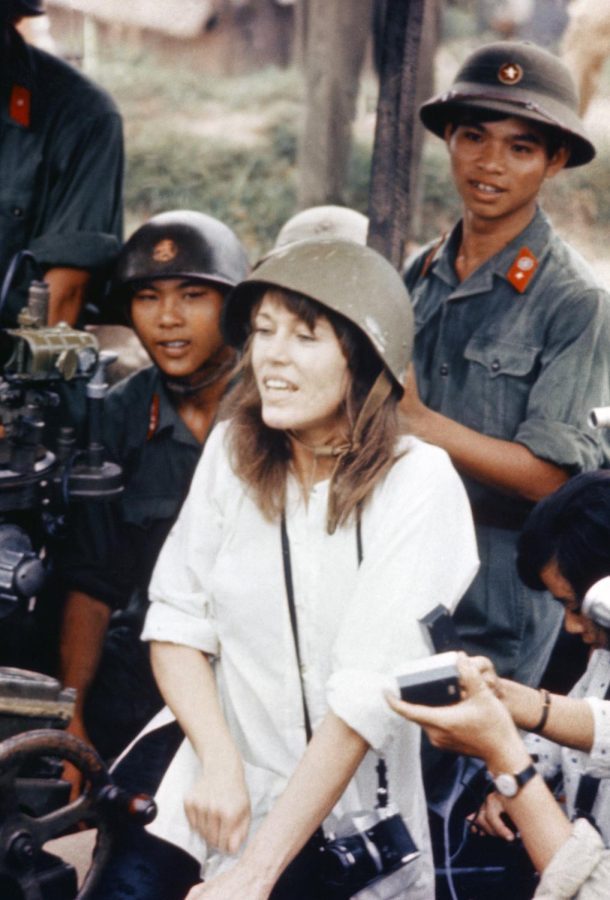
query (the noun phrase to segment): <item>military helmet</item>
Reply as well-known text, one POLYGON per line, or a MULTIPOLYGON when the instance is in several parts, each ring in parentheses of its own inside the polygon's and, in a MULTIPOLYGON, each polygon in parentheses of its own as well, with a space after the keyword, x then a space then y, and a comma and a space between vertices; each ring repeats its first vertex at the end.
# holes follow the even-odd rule
POLYGON ((595 149, 588 137, 578 113, 578 94, 569 70, 560 59, 548 51, 532 43, 515 41, 503 41, 483 46, 468 57, 459 70, 449 90, 426 101, 420 108, 420 116, 426 128, 443 138, 446 125, 462 110, 475 108, 531 120, 558 131, 571 149, 566 166, 577 166, 589 162, 595 155, 595 149))
POLYGON ((392 383, 402 394, 405 375, 412 355, 414 327, 409 295, 400 275, 392 265, 375 250, 348 240, 334 238, 325 240, 307 240, 288 244, 271 252, 260 261, 248 277, 230 293, 224 305, 222 325, 226 341, 233 346, 242 347, 249 333, 251 304, 265 287, 274 287, 300 293, 352 322, 366 337, 389 375, 392 383))
POLYGON ((187 210, 176 210, 156 215, 135 231, 120 251, 115 267, 114 282, 119 291, 135 283, 157 279, 190 278, 204 281, 225 293, 245 276, 250 268, 244 247, 232 230, 220 221, 204 213, 187 210))
POLYGON ((337 238, 351 240, 362 245, 366 244, 369 221, 367 217, 353 209, 335 205, 323 205, 308 208, 297 213, 284 224, 277 236, 275 246, 277 248, 292 242, 308 239, 325 238, 337 238))

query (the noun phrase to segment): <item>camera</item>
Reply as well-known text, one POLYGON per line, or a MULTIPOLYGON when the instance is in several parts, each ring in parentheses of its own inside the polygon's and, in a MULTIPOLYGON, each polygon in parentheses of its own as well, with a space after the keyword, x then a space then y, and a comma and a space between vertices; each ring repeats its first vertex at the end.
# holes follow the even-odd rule
POLYGON ((610 576, 606 576, 593 584, 588 590, 582 603, 581 612, 603 628, 610 629, 610 576))
POLYGON ((348 813, 340 819, 334 834, 327 836, 320 848, 321 858, 321 879, 328 896, 334 900, 346 900, 370 884, 392 873, 418 857, 419 852, 398 810, 391 804, 374 810, 348 813))
POLYGON ((459 674, 457 666, 457 653, 453 650, 414 661, 403 668, 397 678, 397 683, 401 699, 409 702, 431 706, 443 706, 455 703, 460 700, 459 674))
POLYGON ((610 427, 610 407, 598 407, 590 410, 588 416, 588 423, 591 427, 598 428, 606 428, 610 427))

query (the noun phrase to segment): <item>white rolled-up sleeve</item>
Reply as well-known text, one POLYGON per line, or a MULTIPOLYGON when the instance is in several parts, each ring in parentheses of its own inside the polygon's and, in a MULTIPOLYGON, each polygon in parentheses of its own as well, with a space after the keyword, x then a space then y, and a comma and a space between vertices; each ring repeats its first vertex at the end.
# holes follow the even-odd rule
POLYGON ((211 434, 194 475, 189 493, 180 513, 164 544, 154 569, 149 589, 150 603, 141 637, 146 641, 160 641, 185 645, 215 656, 220 651, 214 616, 214 602, 209 590, 209 576, 214 564, 221 538, 222 516, 218 493, 222 491, 223 470, 227 463, 222 448, 226 428, 220 424, 211 434))
POLYGON ((420 619, 440 603, 452 612, 478 569, 478 557, 470 507, 461 481, 444 451, 415 441, 414 447, 396 463, 362 520, 363 561, 359 570, 355 594, 343 621, 333 649, 332 674, 327 685, 327 697, 330 708, 378 751, 406 724, 389 707, 382 696, 388 688, 387 676, 396 676, 403 664, 429 655, 432 651, 420 619))

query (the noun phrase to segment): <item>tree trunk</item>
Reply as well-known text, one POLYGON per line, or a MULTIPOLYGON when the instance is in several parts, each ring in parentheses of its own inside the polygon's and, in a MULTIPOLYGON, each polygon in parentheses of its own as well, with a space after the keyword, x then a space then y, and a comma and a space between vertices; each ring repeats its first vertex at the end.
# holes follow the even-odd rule
POLYGON ((298 202, 300 209, 322 204, 342 204, 344 200, 344 186, 351 146, 351 130, 356 108, 360 74, 370 29, 373 0, 299 0, 296 47, 303 57, 305 89, 305 119, 299 145, 299 177, 298 202))
POLYGON ((430 30, 436 21, 437 0, 389 0, 386 5, 380 60, 380 87, 369 199, 369 245, 378 250, 398 268, 402 266, 405 244, 410 235, 412 215, 416 202, 419 162, 421 155, 421 129, 417 112, 420 100, 422 81, 429 82, 432 51, 429 39, 425 43, 427 60, 423 59, 422 51, 424 28, 430 30), (422 61, 426 63, 427 76, 423 80, 419 74, 422 61))

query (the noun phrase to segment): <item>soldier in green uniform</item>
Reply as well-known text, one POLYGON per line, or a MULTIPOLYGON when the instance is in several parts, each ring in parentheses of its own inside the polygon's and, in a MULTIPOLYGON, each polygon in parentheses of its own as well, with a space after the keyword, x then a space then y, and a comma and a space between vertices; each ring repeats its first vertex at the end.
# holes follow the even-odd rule
POLYGON ((155 216, 135 232, 123 248, 117 263, 115 283, 134 328, 153 364, 133 374, 110 390, 105 406, 105 443, 111 457, 123 467, 125 490, 118 501, 74 506, 65 556, 61 568, 67 592, 60 645, 62 681, 78 690, 77 711, 69 730, 94 744, 106 759, 115 756, 162 704, 150 670, 147 649, 138 638, 146 608, 148 581, 158 553, 188 491, 191 478, 235 361, 234 352, 223 343, 219 322, 224 296, 248 271, 247 255, 231 229, 210 216, 190 211, 174 211, 155 216))
POLYGON ((412 297, 416 317, 415 376, 409 379, 402 405, 410 432, 447 450, 466 483, 476 523, 481 570, 456 611, 456 624, 468 652, 490 655, 500 673, 535 686, 541 678, 561 623, 551 600, 532 595, 516 576, 515 551, 519 530, 531 506, 576 473, 604 466, 606 459, 602 438, 586 424, 589 408, 610 403, 610 299, 581 257, 558 236, 537 203, 541 185, 564 168, 590 162, 595 151, 578 116, 578 98, 569 72, 556 56, 532 44, 504 42, 481 47, 464 62, 450 90, 424 103, 420 112, 424 125, 447 143, 455 184, 463 204, 463 217, 448 236, 422 250, 406 267, 406 282, 412 297))
MULTIPOLYGON (((117 254, 122 237, 123 142, 121 117, 108 94, 67 63, 25 42, 14 27, 19 18, 43 13, 43 0, 2 0, 0 16, 0 284, 6 279, 13 261, 25 250, 34 255, 50 286, 50 323, 64 320, 76 325, 88 292, 117 254)), ((28 281, 36 272, 21 263, 12 282, 12 290, 4 290, 0 322, 10 324, 25 301, 28 281)))

